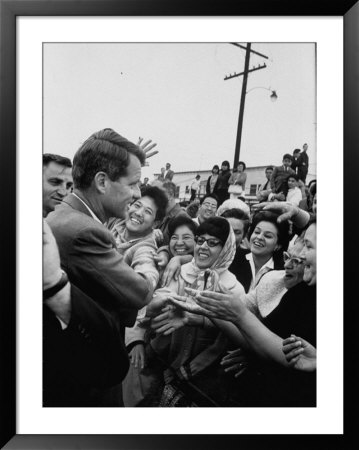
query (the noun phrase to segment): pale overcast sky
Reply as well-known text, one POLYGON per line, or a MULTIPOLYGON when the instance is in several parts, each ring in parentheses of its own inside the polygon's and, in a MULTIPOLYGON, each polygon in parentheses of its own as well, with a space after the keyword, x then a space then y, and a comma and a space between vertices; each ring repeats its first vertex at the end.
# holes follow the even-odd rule
MULTIPOLYGON (((44 44, 44 152, 56 153, 72 158, 80 145, 93 132, 109 126, 136 143, 139 136, 157 141, 159 153, 149 160, 150 166, 143 169, 143 176, 151 176, 169 161, 175 171, 204 170, 227 159, 233 165, 242 81, 242 77, 224 81, 226 74, 243 72, 245 51, 235 46, 223 43, 186 44, 131 44, 127 43, 101 44, 44 44)), ((249 166, 273 164, 280 165, 283 154, 302 147, 305 142, 309 144, 310 172, 316 174, 316 134, 315 45, 308 43, 253 43, 251 48, 268 56, 268 60, 252 54, 249 68, 265 62, 268 67, 249 74, 245 108, 240 158, 249 166), (275 102, 270 101, 270 92, 262 88, 276 90, 279 99, 275 102)))

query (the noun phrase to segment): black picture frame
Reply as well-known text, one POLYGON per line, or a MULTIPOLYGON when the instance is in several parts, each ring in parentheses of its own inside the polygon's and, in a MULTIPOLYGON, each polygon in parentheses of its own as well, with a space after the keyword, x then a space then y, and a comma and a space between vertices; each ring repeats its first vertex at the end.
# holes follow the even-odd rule
MULTIPOLYGON (((0 442, 1 448, 12 449, 73 448, 134 449, 231 448, 287 448, 288 444, 293 448, 316 448, 323 445, 328 449, 351 448, 358 408, 354 403, 354 385, 352 381, 357 374, 357 351, 354 347, 357 335, 355 303, 355 294, 348 298, 344 308, 345 328, 345 389, 344 394, 345 415, 343 435, 286 435, 283 428, 283 435, 115 435, 16 435, 16 428, 16 216, 16 17, 21 16, 247 16, 342 16, 344 20, 344 175, 345 235, 351 237, 344 244, 345 255, 352 254, 358 247, 358 233, 354 231, 355 223, 352 188, 348 184, 356 177, 359 166, 358 138, 359 122, 359 4, 357 0, 336 2, 312 1, 303 0, 298 2, 258 0, 230 2, 226 0, 193 3, 186 0, 27 0, 0 0, 0 132, 1 208, 2 212, 1 229, 1 295, 0 309, 1 389, 0 396, 1 418, 0 428, 1 436, 0 442)), ((355 293, 354 284, 354 265, 348 266, 344 276, 344 284, 347 292, 355 293)))

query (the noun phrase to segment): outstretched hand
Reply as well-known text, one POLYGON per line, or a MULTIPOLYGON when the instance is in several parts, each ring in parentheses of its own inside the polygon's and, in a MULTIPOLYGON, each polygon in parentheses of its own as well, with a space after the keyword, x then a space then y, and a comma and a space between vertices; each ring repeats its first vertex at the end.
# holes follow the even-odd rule
MULTIPOLYGON (((209 316, 207 311, 195 302, 194 298, 190 297, 181 296, 173 294, 169 298, 168 296, 168 301, 174 305, 179 309, 192 313, 196 314, 209 316)), ((196 292, 198 291, 193 291, 196 292)))
POLYGON ((234 372, 234 377, 237 378, 246 370, 248 363, 247 359, 241 348, 232 351, 228 351, 226 356, 223 357, 220 363, 226 373, 234 372))
POLYGON ((294 335, 290 335, 292 336, 283 340, 283 345, 282 349, 286 359, 289 365, 290 366, 298 370, 309 372, 316 370, 316 348, 310 344, 310 343, 303 339, 294 335))
POLYGON ((151 152, 152 149, 157 146, 157 143, 152 143, 152 140, 148 140, 143 143, 143 138, 141 137, 139 137, 137 144, 144 152, 146 156, 146 160, 147 159, 153 156, 158 153, 158 150, 155 150, 151 152))
POLYGON ((190 296, 194 297, 196 303, 204 310, 203 314, 211 318, 215 318, 235 322, 240 315, 246 310, 246 308, 241 300, 238 296, 239 295, 229 291, 222 293, 211 291, 197 291, 190 288, 185 288, 185 290, 190 296))
POLYGON ((170 305, 162 310, 163 312, 156 317, 152 319, 151 328, 158 334, 162 334, 166 336, 172 334, 176 330, 186 325, 188 321, 183 311, 177 309, 170 305))
POLYGON ((299 208, 290 203, 286 202, 278 201, 274 201, 272 202, 265 202, 257 204, 252 206, 253 210, 256 212, 263 210, 265 211, 269 210, 280 214, 277 220, 278 223, 290 220, 297 216, 299 212, 299 208))

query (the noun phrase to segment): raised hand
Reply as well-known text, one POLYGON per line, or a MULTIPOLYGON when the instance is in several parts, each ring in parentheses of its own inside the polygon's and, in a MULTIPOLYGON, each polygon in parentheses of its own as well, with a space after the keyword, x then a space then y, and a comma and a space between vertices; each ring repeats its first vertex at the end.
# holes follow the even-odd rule
POLYGON ((290 335, 292 336, 283 340, 283 345, 282 349, 288 363, 292 367, 298 370, 309 372, 316 370, 316 348, 309 343, 305 340, 301 338, 294 335, 290 335))
POLYGON ((148 140, 143 143, 143 138, 141 137, 139 137, 137 144, 144 152, 146 156, 146 160, 147 159, 153 156, 158 153, 158 150, 155 150, 151 152, 152 149, 157 146, 157 143, 152 143, 152 140, 148 140))

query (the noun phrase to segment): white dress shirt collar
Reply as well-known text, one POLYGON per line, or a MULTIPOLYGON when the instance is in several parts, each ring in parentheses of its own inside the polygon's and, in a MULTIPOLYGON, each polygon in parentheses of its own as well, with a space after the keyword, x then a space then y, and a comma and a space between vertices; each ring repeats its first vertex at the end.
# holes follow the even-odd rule
POLYGON ((74 193, 73 194, 74 196, 83 203, 94 219, 95 220, 100 223, 102 224, 102 222, 100 220, 94 213, 86 203, 78 196, 74 193))

